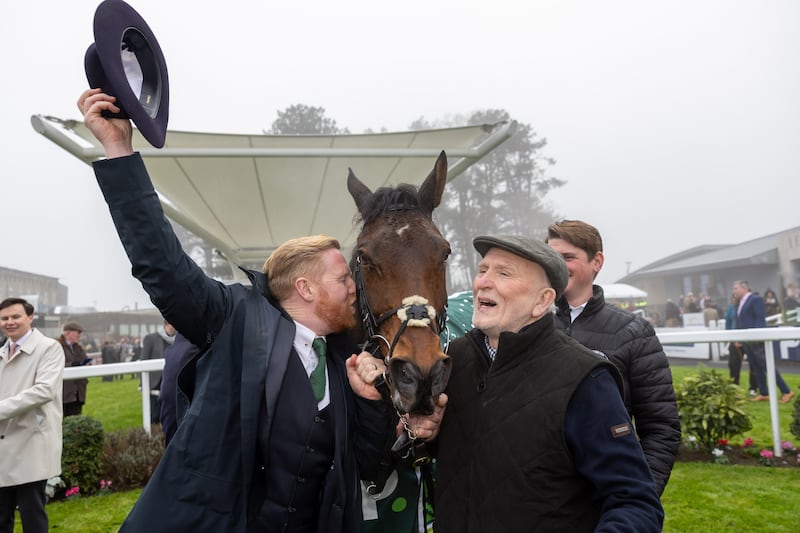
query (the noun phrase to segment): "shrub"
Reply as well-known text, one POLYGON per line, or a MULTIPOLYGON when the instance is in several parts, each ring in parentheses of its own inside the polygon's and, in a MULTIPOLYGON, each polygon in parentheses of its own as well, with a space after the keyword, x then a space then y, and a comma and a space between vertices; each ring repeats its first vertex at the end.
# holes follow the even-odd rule
POLYGON ((752 425, 748 415, 743 408, 747 401, 744 391, 732 382, 730 378, 714 370, 701 367, 698 373, 689 375, 676 387, 676 398, 684 435, 695 437, 699 445, 708 451, 712 450, 720 439, 729 439, 751 429, 752 425))
POLYGON ((125 490, 144 486, 154 471, 164 451, 164 443, 163 436, 160 431, 154 436, 149 435, 143 428, 130 428, 109 433, 106 437, 102 460, 101 472, 103 478, 112 481, 114 490, 125 490))
POLYGON ((99 488, 99 479, 100 459, 103 449, 104 434, 102 424, 97 420, 87 416, 80 415, 64 417, 63 425, 62 478, 66 488, 80 487, 82 494, 91 495, 99 488))
POLYGON ((795 398, 793 406, 792 420, 790 426, 790 430, 792 434, 799 438, 800 438, 800 393, 795 398))

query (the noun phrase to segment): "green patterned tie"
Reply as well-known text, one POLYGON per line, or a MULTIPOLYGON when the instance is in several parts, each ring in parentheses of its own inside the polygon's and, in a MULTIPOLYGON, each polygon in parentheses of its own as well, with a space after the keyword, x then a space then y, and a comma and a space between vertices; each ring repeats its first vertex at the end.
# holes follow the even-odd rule
POLYGON ((326 380, 325 374, 327 346, 325 340, 319 337, 318 337, 313 340, 312 346, 319 358, 319 361, 317 366, 311 373, 309 377, 315 398, 319 402, 323 397, 325 392, 326 380))

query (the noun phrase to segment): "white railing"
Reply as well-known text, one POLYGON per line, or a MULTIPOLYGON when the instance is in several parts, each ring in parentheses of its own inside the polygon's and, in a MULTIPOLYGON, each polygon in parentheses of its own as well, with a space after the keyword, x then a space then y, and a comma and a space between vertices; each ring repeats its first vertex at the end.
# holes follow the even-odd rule
POLYGON ((798 312, 800 309, 796 308, 795 309, 787 310, 783 313, 777 314, 770 317, 766 317, 767 323, 771 325, 776 324, 778 325, 787 324, 789 325, 797 323, 798 319, 798 312))
MULTIPOLYGON (((780 435, 780 423, 778 415, 777 390, 775 375, 775 362, 772 341, 800 340, 800 327, 779 327, 777 328, 761 328, 738 330, 682 330, 681 328, 657 329, 657 335, 662 345, 684 344, 693 343, 721 343, 734 341, 747 342, 764 341, 767 367, 767 379, 774 452, 776 457, 783 457, 780 435)), ((163 370, 164 359, 151 360, 64 368, 64 380, 79 378, 123 374, 140 373, 142 378, 142 399, 143 427, 149 433, 151 428, 150 421, 150 391, 149 372, 163 370)))
POLYGON ((696 343, 715 343, 736 341, 743 342, 764 341, 767 369, 767 381, 772 429, 774 453, 776 457, 783 457, 780 435, 780 423, 778 413, 777 389, 775 375, 775 363, 773 347, 773 341, 787 341, 800 339, 800 327, 779 327, 777 328, 760 328, 736 330, 698 330, 682 331, 677 327, 675 332, 659 328, 657 335, 662 345, 696 343))
POLYGON ((64 380, 102 376, 110 376, 122 374, 141 373, 141 386, 143 427, 149 435, 151 429, 150 394, 150 377, 149 372, 163 370, 165 359, 152 359, 140 361, 73 367, 64 368, 64 380))

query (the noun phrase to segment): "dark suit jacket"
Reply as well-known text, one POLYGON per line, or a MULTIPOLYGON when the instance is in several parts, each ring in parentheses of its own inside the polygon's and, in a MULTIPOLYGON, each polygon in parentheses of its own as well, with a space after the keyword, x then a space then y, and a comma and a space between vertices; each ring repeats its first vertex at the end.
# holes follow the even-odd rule
MULTIPOLYGON (((164 340, 158 332, 154 332, 145 336, 142 341, 142 348, 140 360, 160 359, 164 358, 166 350, 171 344, 164 340)), ((160 384, 162 377, 162 372, 150 372, 150 389, 155 390, 160 389, 160 384)))
MULTIPOLYGON (((252 287, 236 284, 228 286, 208 278, 183 251, 164 215, 139 154, 96 162, 93 166, 134 273, 164 317, 196 346, 212 345, 190 367, 195 373, 193 397, 183 420, 151 479, 119 531, 150 533, 184 531, 218 533, 245 532, 248 499, 253 481, 259 432, 269 434, 271 419, 268 415, 266 427, 258 427, 260 409, 273 413, 291 352, 296 328, 290 317, 269 299, 265 275, 249 271, 252 287)), ((385 402, 371 402, 358 397, 346 386, 338 397, 333 397, 335 442, 334 461, 327 476, 319 519, 322 530, 330 533, 358 531, 361 519, 359 472, 365 477, 376 470, 389 436, 393 433, 392 416, 385 402)), ((344 336, 329 335, 329 353, 343 384, 347 382, 344 357, 352 353, 339 342, 344 336)))
MULTIPOLYGON (((199 348, 192 344, 181 334, 177 332, 173 344, 166 349, 164 354, 165 362, 160 387, 159 403, 160 407, 160 420, 165 439, 165 444, 169 444, 179 424, 177 416, 177 389, 178 375, 183 367, 199 352, 199 348)), ((192 384, 195 376, 192 376, 192 384)))
POLYGON ((751 292, 739 311, 736 324, 738 329, 762 328, 767 326, 765 316, 765 308, 764 301, 762 297, 751 292))

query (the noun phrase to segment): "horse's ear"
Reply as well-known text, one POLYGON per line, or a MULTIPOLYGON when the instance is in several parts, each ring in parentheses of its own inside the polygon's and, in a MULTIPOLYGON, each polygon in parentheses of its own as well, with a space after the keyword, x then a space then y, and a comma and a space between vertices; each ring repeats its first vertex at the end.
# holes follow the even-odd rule
POLYGON ((447 178, 447 160, 445 152, 442 150, 432 170, 419 189, 419 196, 421 208, 430 214, 440 204, 444 188, 447 178))
POLYGON ((354 200, 357 207, 360 213, 362 212, 362 207, 369 196, 371 196, 372 192, 354 173, 351 168, 348 168, 348 175, 347 184, 348 190, 354 200))

